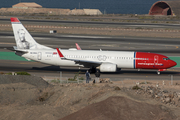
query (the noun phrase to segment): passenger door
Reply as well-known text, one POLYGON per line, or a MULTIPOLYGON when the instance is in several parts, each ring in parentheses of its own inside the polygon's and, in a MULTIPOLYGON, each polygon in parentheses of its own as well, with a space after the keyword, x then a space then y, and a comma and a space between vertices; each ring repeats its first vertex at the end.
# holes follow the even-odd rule
POLYGON ((42 59, 42 54, 43 53, 39 52, 38 53, 37 59, 40 60, 42 59))
POLYGON ((158 56, 156 56, 158 55, 154 56, 154 62, 156 66, 158 63, 158 56))

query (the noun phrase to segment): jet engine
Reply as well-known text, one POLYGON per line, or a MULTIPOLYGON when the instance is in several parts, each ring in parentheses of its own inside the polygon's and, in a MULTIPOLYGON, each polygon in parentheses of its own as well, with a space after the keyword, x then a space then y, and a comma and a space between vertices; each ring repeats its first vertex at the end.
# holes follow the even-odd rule
POLYGON ((117 65, 115 64, 107 63, 103 63, 105 64, 101 64, 100 67, 100 71, 103 72, 116 72, 117 70, 117 65))

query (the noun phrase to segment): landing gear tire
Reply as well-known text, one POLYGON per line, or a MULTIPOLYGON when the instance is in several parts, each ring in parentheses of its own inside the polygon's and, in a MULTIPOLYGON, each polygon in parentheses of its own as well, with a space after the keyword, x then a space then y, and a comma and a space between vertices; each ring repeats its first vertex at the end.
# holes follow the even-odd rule
POLYGON ((121 68, 117 68, 117 72, 120 72, 121 70, 121 68))
POLYGON ((90 74, 91 73, 96 73, 96 68, 92 67, 94 68, 92 68, 88 70, 90 74))
POLYGON ((95 71, 100 73, 100 70, 99 69, 95 69, 97 70, 95 71))

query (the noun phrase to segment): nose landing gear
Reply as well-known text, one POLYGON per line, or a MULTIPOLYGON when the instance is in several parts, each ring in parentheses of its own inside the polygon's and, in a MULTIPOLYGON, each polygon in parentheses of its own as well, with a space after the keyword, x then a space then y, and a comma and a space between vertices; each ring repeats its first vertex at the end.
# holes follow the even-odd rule
POLYGON ((161 71, 166 71, 168 69, 158 69, 157 73, 159 76, 161 71))
POLYGON ((157 71, 157 74, 160 75, 160 71, 157 71))

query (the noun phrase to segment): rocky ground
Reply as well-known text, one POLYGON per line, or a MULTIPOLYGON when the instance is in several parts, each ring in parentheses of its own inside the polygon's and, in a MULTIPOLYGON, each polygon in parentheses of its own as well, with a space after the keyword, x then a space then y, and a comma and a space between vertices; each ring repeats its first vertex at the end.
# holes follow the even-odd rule
POLYGON ((54 83, 53 84, 47 82, 41 78, 32 76, 22 76, 0 75, 0 116, 1 120, 30 120, 34 119, 43 120, 55 120, 60 119, 65 120, 69 120, 73 119, 78 120, 93 120, 103 120, 107 119, 109 120, 113 119, 132 120, 132 119, 137 120, 180 120, 180 85, 179 81, 175 81, 173 86, 166 84, 157 84, 157 81, 151 82, 147 81, 147 83, 140 81, 137 82, 128 80, 123 82, 121 81, 117 82, 103 83, 94 83, 87 84, 83 83, 79 84, 75 83, 64 84, 54 83))

